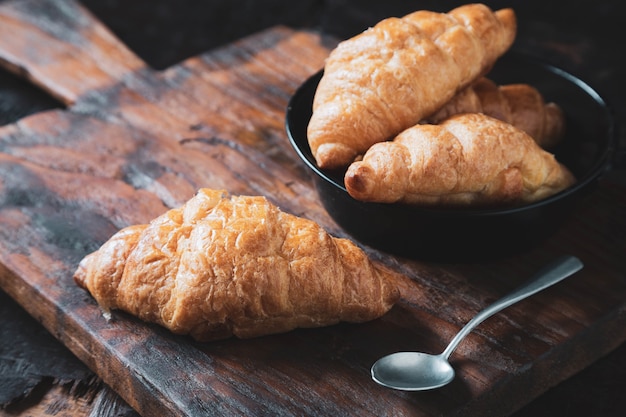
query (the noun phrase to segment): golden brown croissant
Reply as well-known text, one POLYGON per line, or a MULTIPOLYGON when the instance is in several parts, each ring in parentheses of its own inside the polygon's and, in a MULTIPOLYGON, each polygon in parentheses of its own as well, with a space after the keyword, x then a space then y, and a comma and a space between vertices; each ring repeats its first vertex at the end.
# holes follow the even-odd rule
POLYGON ((318 165, 322 168, 332 169, 346 166, 358 155, 363 153, 373 144, 393 137, 438 110, 459 91, 488 71, 496 61, 513 43, 516 32, 516 18, 512 9, 504 9, 494 12, 482 4, 471 4, 456 8, 448 13, 418 11, 400 18, 388 18, 362 33, 341 43, 330 53, 314 97, 313 110, 307 133, 310 147, 318 165))
POLYGON ((512 124, 529 134, 542 148, 550 148, 556 145, 563 136, 565 127, 565 117, 560 107, 554 103, 546 103, 538 90, 527 84, 511 84, 499 86, 485 77, 481 77, 474 83, 457 94, 436 113, 423 121, 428 123, 436 124, 452 115, 462 113, 482 113, 512 124))
POLYGON ((299 327, 313 327, 329 325, 340 321, 361 322, 379 317, 390 309, 399 296, 393 273, 371 262, 362 250, 348 240, 331 237, 317 223, 282 212, 263 197, 228 196, 222 191, 202 189, 182 207, 170 210, 147 225, 130 226, 118 232, 98 250, 83 259, 74 275, 75 282, 87 289, 105 310, 121 309, 147 321, 157 323, 178 334, 189 334, 200 342, 234 336, 245 338, 287 331, 299 327))
POLYGON ((454 115, 438 125, 417 125, 404 131, 392 141, 375 144, 366 153, 363 160, 350 165, 345 175, 345 184, 350 195, 359 200, 390 203, 395 202, 430 205, 438 204, 455 205, 493 205, 526 203, 540 200, 569 186, 575 181, 572 174, 549 153, 539 147, 533 139, 522 131, 507 123, 479 113, 454 115))

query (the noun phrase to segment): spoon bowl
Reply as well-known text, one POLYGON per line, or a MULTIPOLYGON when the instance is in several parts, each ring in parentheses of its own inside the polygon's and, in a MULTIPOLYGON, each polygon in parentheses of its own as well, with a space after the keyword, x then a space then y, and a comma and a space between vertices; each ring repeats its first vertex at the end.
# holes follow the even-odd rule
POLYGON ((455 375, 455 371, 446 358, 441 355, 435 355, 419 352, 400 352, 383 357, 375 363, 371 370, 372 379, 381 385, 391 388, 400 389, 408 391, 417 391, 437 388, 446 385, 454 379, 455 375), (416 372, 417 368, 421 371, 416 372))
POLYGON ((410 391, 418 391, 439 388, 451 382, 455 376, 455 371, 447 360, 459 344, 475 327, 488 318, 507 307, 561 281, 581 269, 584 265, 577 257, 567 256, 557 260, 544 268, 531 280, 514 291, 489 306, 480 312, 460 330, 441 354, 435 355, 418 352, 398 352, 379 359, 371 368, 371 375, 374 381, 383 386, 399 390, 410 391))

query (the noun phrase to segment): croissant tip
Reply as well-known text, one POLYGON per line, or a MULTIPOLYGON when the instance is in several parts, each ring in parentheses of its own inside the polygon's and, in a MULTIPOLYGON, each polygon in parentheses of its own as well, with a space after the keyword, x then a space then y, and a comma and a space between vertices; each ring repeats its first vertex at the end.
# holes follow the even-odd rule
POLYGON ((354 162, 349 168, 345 175, 344 180, 345 185, 348 192, 351 196, 358 199, 362 199, 369 194, 372 184, 370 180, 371 176, 371 170, 369 167, 358 162, 354 162))
POLYGON ((515 33, 517 29, 517 17, 514 9, 510 8, 504 8, 496 11, 494 13, 499 21, 506 27, 512 29, 512 33, 515 33))
POLYGON ((318 166, 322 169, 326 169, 330 170, 343 168, 349 164, 355 157, 357 153, 352 147, 339 143, 327 143, 320 145, 315 153, 315 158, 318 166))
POLYGON ((82 288, 86 288, 86 277, 87 273, 85 265, 84 266, 85 261, 84 260, 79 263, 79 264, 73 276, 73 280, 78 286, 82 288))

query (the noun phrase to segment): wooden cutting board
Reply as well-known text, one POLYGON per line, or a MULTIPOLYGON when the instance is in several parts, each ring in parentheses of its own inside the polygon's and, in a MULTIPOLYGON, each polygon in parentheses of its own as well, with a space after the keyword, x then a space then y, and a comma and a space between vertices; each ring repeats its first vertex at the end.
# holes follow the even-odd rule
POLYGON ((199 344, 118 312, 108 322, 90 296, 73 283, 72 276, 79 261, 125 225, 144 223, 187 200, 201 187, 225 189, 234 194, 264 195, 286 211, 315 220, 336 236, 347 236, 323 210, 309 174, 289 144, 283 127, 287 101, 300 83, 321 67, 330 47, 318 34, 277 27, 190 59, 160 73, 149 68, 79 4, 70 0, 25 0, 0 3, 0 64, 33 82, 65 104, 66 108, 37 114, 0 128, 0 285, 143 416, 258 415, 352 415, 367 416, 502 415, 512 412, 626 341, 626 196, 624 186, 607 178, 556 235, 529 252, 480 263, 445 264, 399 258, 362 246, 373 259, 406 274, 402 301, 381 319, 358 325, 345 324, 254 339, 199 344), (401 349, 440 352, 458 329, 480 310, 522 282, 543 264, 566 252, 582 258, 586 269, 564 282, 506 310, 479 326, 453 354, 457 380, 440 390, 418 393, 397 392, 378 386, 370 379, 369 368, 378 357, 401 349))

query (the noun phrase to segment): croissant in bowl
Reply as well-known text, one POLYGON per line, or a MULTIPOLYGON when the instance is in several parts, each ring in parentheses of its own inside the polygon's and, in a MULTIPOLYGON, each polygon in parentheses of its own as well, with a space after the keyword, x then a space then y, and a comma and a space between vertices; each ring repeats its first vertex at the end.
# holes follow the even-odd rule
POLYGON ((435 112, 461 90, 489 71, 496 61, 513 43, 516 33, 516 18, 512 9, 504 9, 494 12, 483 4, 468 4, 444 13, 421 10, 399 18, 388 18, 362 33, 339 44, 329 55, 314 98, 312 115, 307 130, 309 145, 319 167, 323 169, 343 168, 374 144, 391 138, 435 112))
POLYGON ((375 144, 365 154, 362 161, 352 162, 345 175, 345 183, 348 193, 357 200, 386 203, 403 203, 436 206, 495 206, 518 205, 541 200, 570 186, 576 181, 569 170, 555 159, 554 155, 544 150, 526 133, 510 124, 480 113, 467 113, 453 116, 436 125, 419 124, 402 132, 394 140, 375 144))

